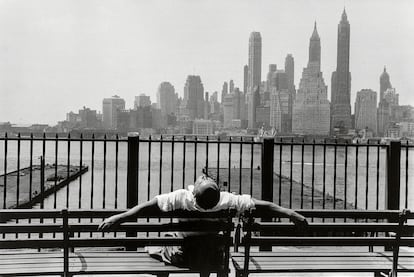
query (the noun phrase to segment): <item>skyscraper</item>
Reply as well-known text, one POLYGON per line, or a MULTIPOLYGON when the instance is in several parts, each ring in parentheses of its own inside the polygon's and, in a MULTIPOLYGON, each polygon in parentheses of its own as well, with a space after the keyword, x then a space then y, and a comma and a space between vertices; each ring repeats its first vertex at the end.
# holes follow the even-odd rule
POLYGON ((234 82, 235 81, 231 80, 229 82, 229 93, 232 93, 234 90, 234 82))
POLYGON ((177 97, 175 93, 175 89, 173 85, 171 83, 167 82, 162 82, 159 86, 157 92, 157 99, 158 107, 164 115, 175 114, 177 106, 177 97))
POLYGON ((328 135, 330 127, 330 104, 327 98, 327 87, 324 82, 320 68, 320 64, 321 50, 320 41, 315 22, 314 30, 310 40, 309 53, 309 59, 308 66, 303 71, 297 95, 293 105, 292 132, 297 134, 324 135, 328 135))
POLYGON ((125 109, 125 100, 121 98, 117 95, 116 95, 109 98, 107 98, 103 99, 103 105, 102 109, 103 115, 103 125, 105 129, 117 129, 117 122, 118 112, 125 109))
POLYGON ((248 67, 246 64, 243 69, 243 93, 247 93, 248 87, 248 67))
POLYGON ((387 89, 392 88, 392 86, 390 82, 390 77, 386 70, 386 68, 384 65, 384 70, 380 77, 380 97, 379 101, 381 102, 384 98, 384 93, 387 89))
POLYGON ((380 136, 385 136, 387 133, 388 126, 391 120, 391 116, 392 106, 389 100, 390 97, 385 96, 387 91, 393 88, 390 81, 390 77, 386 70, 384 65, 384 70, 380 77, 380 96, 377 113, 377 131, 380 136))
POLYGON ((269 92, 271 91, 272 83, 272 82, 275 77, 275 76, 277 69, 277 65, 275 64, 269 64, 269 70, 267 74, 266 81, 266 91, 269 92))
POLYGON ((355 128, 358 130, 367 129, 373 132, 375 135, 377 131, 377 114, 376 110, 377 104, 377 93, 370 89, 364 89, 357 92, 355 103, 355 128))
POLYGON ((262 41, 261 36, 259 32, 251 32, 249 40, 248 66, 248 128, 256 128, 256 108, 259 104, 261 100, 257 101, 259 93, 261 82, 261 77, 262 41))
POLYGON ((341 20, 338 26, 337 51, 337 69, 332 73, 331 86, 331 131, 337 129, 340 131, 345 132, 352 127, 350 98, 351 84, 351 76, 349 70, 350 40, 350 27, 345 10, 344 10, 342 14, 341 20))
POLYGON ((191 119, 200 118, 204 118, 204 88, 200 76, 190 75, 187 78, 184 89, 184 105, 188 112, 188 114, 191 119))
POLYGON ((294 94, 295 90, 294 79, 294 59, 292 55, 290 54, 288 54, 285 59, 285 72, 287 75, 288 85, 288 89, 290 93, 294 94))
POLYGON ((221 99, 221 103, 224 103, 224 99, 225 97, 228 93, 228 83, 226 82, 224 82, 222 88, 221 99))

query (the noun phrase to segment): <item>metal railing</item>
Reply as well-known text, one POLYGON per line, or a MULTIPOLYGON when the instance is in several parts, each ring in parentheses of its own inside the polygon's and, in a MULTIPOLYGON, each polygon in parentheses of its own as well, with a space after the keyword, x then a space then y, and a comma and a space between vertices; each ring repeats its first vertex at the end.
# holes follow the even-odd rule
POLYGON ((117 136, 97 138, 74 137, 42 136, 12 137, 5 134, 0 140, 0 207, 6 208, 35 206, 41 208, 77 208, 84 209, 107 208, 123 209, 149 199, 158 194, 185 187, 193 182, 203 170, 218 180, 223 189, 237 193, 247 193, 294 209, 396 209, 413 207, 412 186, 413 165, 410 161, 413 157, 413 144, 394 142, 390 144, 370 143, 338 143, 334 141, 301 141, 290 139, 265 139, 255 142, 252 137, 181 136, 158 136, 121 138, 117 136))

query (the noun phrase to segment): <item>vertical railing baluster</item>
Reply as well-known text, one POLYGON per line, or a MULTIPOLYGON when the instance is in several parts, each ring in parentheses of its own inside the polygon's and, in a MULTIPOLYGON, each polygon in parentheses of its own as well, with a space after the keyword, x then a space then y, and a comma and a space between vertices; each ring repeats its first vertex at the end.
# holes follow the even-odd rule
MULTIPOLYGON (((29 148, 30 146, 29 153, 30 157, 28 158, 30 159, 29 164, 30 171, 29 172, 29 201, 30 203, 32 199, 32 195, 33 177, 33 133, 31 133, 30 136, 30 143, 29 148)), ((31 237, 31 233, 29 231, 28 236, 29 239, 31 237)), ((31 218, 29 218, 28 221, 29 225, 31 222, 31 218)))
MULTIPOLYGON (((67 179, 69 179, 70 173, 70 150, 71 138, 70 133, 68 133, 67 140, 67 179)), ((70 199, 69 192, 69 182, 66 186, 66 208, 69 208, 69 197, 70 199)))
MULTIPOLYGON (((314 202, 315 186, 315 139, 313 139, 312 150, 312 183, 311 185, 312 189, 311 195, 311 207, 313 210, 314 206, 314 202)), ((312 219, 313 221, 313 218, 312 219)))
MULTIPOLYGON (((20 185, 20 162, 21 144, 21 136, 19 132, 17 138, 18 138, 17 143, 17 163, 16 186, 16 207, 19 207, 19 203, 20 185)), ((17 234, 16 235, 17 237, 17 234)))
MULTIPOLYGON (((323 141, 324 145, 323 146, 323 181, 322 187, 323 185, 323 193, 322 191, 323 196, 322 203, 322 208, 325 209, 326 201, 326 149, 327 147, 326 142, 327 144, 326 137, 323 141)), ((323 219, 323 223, 324 221, 326 219, 323 219)))
POLYGON ((239 193, 241 196, 242 192, 242 159, 243 149, 243 139, 240 135, 240 140, 239 159, 239 193))
POLYGON ((347 181, 348 175, 347 177, 348 171, 347 173, 348 165, 348 140, 346 140, 345 145, 345 150, 344 167, 344 209, 347 209, 347 189, 347 181))
POLYGON ((56 132, 55 139, 55 156, 54 179, 54 190, 53 188, 54 193, 54 197, 53 206, 55 210, 57 207, 57 182, 58 176, 57 178, 58 166, 58 135, 56 132))
POLYGON ((116 134, 115 149, 115 191, 114 208, 117 209, 118 207, 118 175, 119 157, 119 138, 118 134, 116 134))
POLYGON ((151 172, 151 155, 152 139, 151 135, 149 135, 148 140, 148 155, 147 172, 147 200, 150 200, 150 196, 151 172))
POLYGON ((106 205, 106 170, 107 164, 106 160, 107 152, 107 138, 106 134, 104 134, 103 147, 103 180, 102 178, 103 183, 102 200, 102 208, 105 209, 106 205))
MULTIPOLYGON (((30 133, 30 139, 29 148, 30 146, 29 153, 30 157, 29 158, 29 179, 29 202, 33 201, 32 200, 33 182, 33 133, 30 133)), ((31 220, 29 218, 29 224, 31 220)), ((30 238, 30 234, 29 232, 29 236, 30 238)))
POLYGON ((160 140, 159 138, 160 144, 160 154, 159 165, 160 169, 159 176, 159 194, 163 193, 162 192, 162 164, 163 156, 162 158, 163 154, 163 138, 161 134, 160 136, 160 140))
MULTIPOLYGON (((5 135, 4 144, 4 163, 3 188, 3 209, 6 209, 7 207, 7 202, 6 204, 7 198, 7 164, 8 156, 8 135, 6 131, 5 135)), ((3 237, 4 239, 4 235, 3 233, 3 237)))
MULTIPOLYGON (((32 199, 32 195, 33 177, 33 133, 31 133, 30 136, 30 163, 29 168, 30 166, 29 179, 29 201, 33 200, 32 199)), ((30 224, 30 220, 29 218, 29 222, 30 224)), ((29 235, 30 237, 30 232, 29 235)))
POLYGON ((251 141, 250 158, 251 156, 250 163, 250 195, 254 194, 253 193, 253 167, 254 151, 254 141, 252 137, 251 141))
POLYGON ((194 178, 193 179, 194 183, 197 177, 197 172, 196 168, 197 164, 197 136, 194 136, 194 178))
POLYGON ((380 209, 379 208, 379 177, 380 159, 380 141, 378 141, 377 144, 377 153, 376 176, 376 210, 380 209))
MULTIPOLYGON (((79 153, 80 157, 79 164, 79 171, 82 171, 83 157, 83 135, 81 132, 80 136, 79 145, 79 153)), ((82 174, 80 174, 79 179, 79 183, 78 200, 78 208, 81 209, 82 205, 82 200, 81 202, 82 194, 82 174)))
POLYGON ((232 139, 230 135, 229 139, 228 156, 228 191, 231 192, 231 155, 232 143, 232 139))
POLYGON ((186 160, 186 137, 184 134, 183 141, 183 163, 182 184, 182 188, 185 188, 185 180, 186 164, 185 166, 186 160))
POLYGON ((290 177, 289 194, 289 208, 292 208, 293 204, 292 202, 293 194, 293 142, 294 142, 293 138, 291 138, 290 151, 290 177))
POLYGON ((369 140, 367 141, 366 150, 366 181, 365 198, 365 209, 368 210, 368 203, 369 183, 369 140))
POLYGON ((208 166, 209 158, 208 160, 209 152, 209 137, 207 134, 206 139, 206 154, 205 169, 205 174, 209 175, 208 174, 208 166))
POLYGON ((406 155, 405 160, 406 158, 405 169, 405 209, 408 209, 408 180, 409 176, 408 174, 409 166, 409 162, 408 158, 409 158, 408 154, 409 150, 409 143, 407 139, 406 144, 406 155))
POLYGON ((216 179, 217 183, 219 183, 219 179, 220 163, 220 136, 218 136, 217 139, 217 174, 216 179))
MULTIPOLYGON (((82 169, 83 159, 83 135, 81 132, 80 136, 79 145, 79 153, 80 157, 79 162, 79 171, 81 172, 83 168, 82 169)), ((82 207, 82 200, 81 202, 82 194, 82 174, 80 174, 79 177, 79 181, 78 200, 78 209, 81 209, 82 207)), ((81 223, 81 218, 78 218, 78 223, 81 223)), ((81 232, 78 232, 78 237, 82 236, 81 235, 81 232)))
POLYGON ((282 155, 283 149, 283 138, 280 138, 279 153, 279 190, 278 203, 280 207, 282 204, 282 169, 282 165, 283 153, 282 155))
POLYGON ((174 184, 173 186, 174 180, 174 155, 175 141, 174 143, 175 138, 173 134, 171 144, 171 176, 170 183, 171 181, 170 187, 170 191, 173 191, 174 189, 174 184))
POLYGON ((303 209, 304 205, 304 156, 305 140, 306 139, 302 138, 301 151, 301 194, 300 199, 301 203, 300 204, 300 208, 303 209))
MULTIPOLYGON (((6 209, 7 207, 7 202, 6 204, 7 198, 7 168, 8 150, 8 135, 6 131, 4 139, 4 166, 3 185, 3 209, 6 209)), ((7 234, 3 233, 2 238, 5 239, 6 235, 7 234)))
POLYGON ((355 157, 355 200, 355 209, 359 208, 358 207, 358 163, 359 147, 359 143, 357 140, 356 144, 355 157))
POLYGON ((334 149, 334 166, 333 183, 333 209, 336 209, 336 191, 337 167, 337 139, 335 139, 334 144, 335 142, 334 149))
MULTIPOLYGON (((90 209, 93 209, 94 205, 93 196, 94 198, 94 166, 95 160, 94 162, 95 150, 95 136, 96 135, 92 134, 91 149, 91 181, 90 200, 90 209)), ((92 237, 93 232, 90 232, 90 237, 92 237)), ((93 222, 93 218, 90 218, 90 222, 93 222)))

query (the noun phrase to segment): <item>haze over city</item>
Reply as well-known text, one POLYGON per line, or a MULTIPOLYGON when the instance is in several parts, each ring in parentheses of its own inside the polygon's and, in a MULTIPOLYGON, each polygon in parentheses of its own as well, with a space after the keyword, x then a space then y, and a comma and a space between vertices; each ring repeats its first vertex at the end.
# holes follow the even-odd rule
POLYGON ((233 79, 236 87, 243 88, 243 66, 247 64, 249 35, 253 31, 261 32, 262 39, 262 81, 270 64, 276 64, 283 69, 286 55, 291 53, 295 60, 295 85, 299 83, 303 68, 307 65, 309 39, 316 21, 321 41, 321 67, 330 96, 331 87, 330 76, 336 67, 337 37, 337 25, 345 7, 351 27, 350 51, 351 93, 351 105, 353 109, 356 92, 367 87, 379 93, 379 78, 385 65, 402 104, 414 104, 414 81, 410 74, 414 64, 414 54, 411 50, 414 40, 413 1, 259 1, 166 1, 0 1, 0 122, 27 123, 45 123, 53 125, 64 119, 67 112, 76 111, 84 106, 101 111, 103 98, 117 94, 126 100, 126 108, 133 108, 134 96, 144 93, 156 101, 155 95, 160 82, 169 81, 181 97, 187 74, 200 75, 205 91, 220 93, 223 82, 233 79))

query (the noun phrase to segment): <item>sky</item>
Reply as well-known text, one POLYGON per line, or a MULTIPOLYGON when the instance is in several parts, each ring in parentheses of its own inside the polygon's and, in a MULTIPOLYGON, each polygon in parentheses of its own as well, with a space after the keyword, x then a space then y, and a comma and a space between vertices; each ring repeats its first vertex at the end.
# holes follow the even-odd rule
POLYGON ((164 81, 170 82, 181 97, 187 75, 200 75, 206 92, 221 91, 223 82, 233 79, 236 87, 243 88, 243 66, 248 62, 248 39, 252 31, 260 31, 262 38, 262 80, 266 76, 269 64, 274 63, 282 70, 286 54, 291 53, 295 60, 295 83, 298 87, 303 68, 307 66, 309 41, 316 20, 321 42, 322 71, 330 96, 331 74, 336 69, 337 27, 345 7, 351 27, 350 68, 352 77, 351 92, 351 106, 353 107, 357 91, 368 88, 379 91, 379 77, 386 65, 392 85, 400 96, 400 104, 414 104, 414 52, 411 48, 414 44, 414 0, 263 0, 259 1, 247 0, 95 0, 0 0, 0 121, 23 124, 42 123, 53 125, 66 118, 66 112, 76 112, 84 106, 102 111, 102 99, 116 94, 125 99, 127 109, 133 107, 134 96, 144 93, 155 103, 158 85, 164 81))

